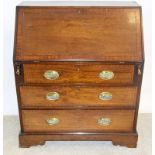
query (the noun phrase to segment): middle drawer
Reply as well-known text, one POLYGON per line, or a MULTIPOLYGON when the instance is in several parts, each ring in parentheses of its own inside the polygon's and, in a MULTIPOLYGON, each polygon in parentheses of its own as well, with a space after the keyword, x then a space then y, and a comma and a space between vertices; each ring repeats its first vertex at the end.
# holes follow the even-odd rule
POLYGON ((136 86, 128 87, 104 87, 98 86, 94 87, 90 86, 69 86, 71 87, 63 86, 52 86, 48 87, 32 86, 21 86, 20 88, 21 100, 22 107, 83 107, 81 106, 88 107, 95 107, 97 106, 102 107, 106 106, 113 107, 134 107, 136 103, 137 93, 137 88, 136 86))

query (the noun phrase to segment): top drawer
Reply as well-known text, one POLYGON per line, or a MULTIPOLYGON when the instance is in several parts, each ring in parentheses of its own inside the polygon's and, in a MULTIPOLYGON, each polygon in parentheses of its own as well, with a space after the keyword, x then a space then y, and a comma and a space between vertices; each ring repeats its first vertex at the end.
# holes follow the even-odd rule
POLYGON ((24 81, 25 83, 48 84, 54 84, 79 83, 100 84, 132 84, 134 79, 134 65, 113 65, 93 64, 69 64, 63 63, 65 64, 25 64, 23 65, 24 71, 24 81))

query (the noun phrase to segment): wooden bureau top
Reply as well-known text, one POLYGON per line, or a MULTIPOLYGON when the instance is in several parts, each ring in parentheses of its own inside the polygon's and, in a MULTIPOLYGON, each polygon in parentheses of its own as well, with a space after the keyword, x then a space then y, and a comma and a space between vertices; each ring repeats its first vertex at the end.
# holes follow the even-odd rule
POLYGON ((60 6, 55 2, 52 7, 52 2, 35 2, 30 3, 26 2, 17 7, 16 34, 15 41, 15 45, 14 60, 21 61, 116 61, 143 62, 143 47, 141 21, 141 8, 135 2, 125 3, 115 3, 117 2, 110 3, 106 2, 102 3, 99 2, 93 5, 93 3, 86 3, 77 5, 69 6, 65 3, 60 6))

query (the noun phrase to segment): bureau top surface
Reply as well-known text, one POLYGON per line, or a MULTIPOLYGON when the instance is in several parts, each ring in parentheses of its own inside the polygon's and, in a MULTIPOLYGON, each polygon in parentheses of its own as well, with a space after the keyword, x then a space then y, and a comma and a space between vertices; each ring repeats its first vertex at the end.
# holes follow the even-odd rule
POLYGON ((141 11, 136 2, 132 2, 124 3, 126 2, 118 3, 114 2, 108 3, 108 2, 84 3, 80 2, 79 5, 74 5, 78 3, 71 2, 71 5, 69 2, 65 2, 62 4, 58 2, 23 2, 18 6, 17 11, 16 29, 15 46, 14 59, 18 61, 124 61, 139 62, 143 61, 143 48, 142 41, 141 18, 141 11), (109 7, 111 6, 120 6, 118 7, 109 7))

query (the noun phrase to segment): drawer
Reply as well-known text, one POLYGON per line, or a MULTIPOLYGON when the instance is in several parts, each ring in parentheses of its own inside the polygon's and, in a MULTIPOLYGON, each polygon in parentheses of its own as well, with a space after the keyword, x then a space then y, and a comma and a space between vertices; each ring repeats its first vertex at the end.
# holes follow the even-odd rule
POLYGON ((24 69, 24 82, 26 83, 51 84, 56 84, 77 83, 91 83, 110 84, 131 84, 133 83, 134 75, 134 65, 102 65, 96 64, 78 65, 71 63, 65 63, 63 64, 25 64, 23 65, 24 69))
POLYGON ((135 106, 136 104, 137 92, 137 87, 102 87, 80 86, 82 87, 76 86, 69 87, 65 86, 52 86, 48 87, 30 86, 21 86, 20 89, 21 99, 21 103, 23 107, 72 107, 93 106, 98 106, 103 107, 107 106, 112 107, 120 107, 120 106, 124 107, 135 106))
POLYGON ((126 132, 132 132, 133 128, 134 115, 135 111, 133 110, 22 110, 22 114, 24 131, 27 132, 79 132, 121 132, 119 131, 126 132))

